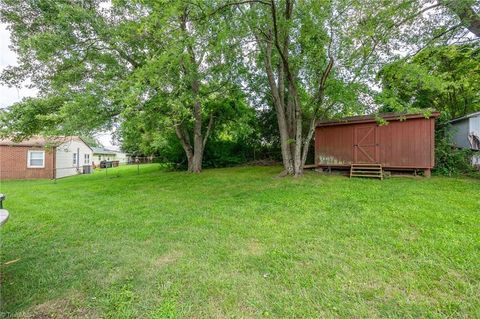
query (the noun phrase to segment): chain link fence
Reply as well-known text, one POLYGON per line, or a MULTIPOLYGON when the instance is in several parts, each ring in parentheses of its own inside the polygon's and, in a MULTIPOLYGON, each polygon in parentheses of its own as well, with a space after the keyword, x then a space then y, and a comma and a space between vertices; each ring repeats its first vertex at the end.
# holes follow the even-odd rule
POLYGON ((114 169, 118 167, 127 166, 137 166, 137 173, 140 174, 140 166, 146 164, 154 163, 156 159, 152 156, 147 157, 130 157, 122 162, 117 160, 109 161, 92 162, 91 164, 81 164, 62 167, 54 167, 53 163, 46 163, 45 167, 31 168, 20 165, 13 167, 5 165, 0 165, 0 181, 30 179, 48 179, 55 180, 77 175, 88 174, 105 171, 105 174, 108 174, 108 170, 114 169))

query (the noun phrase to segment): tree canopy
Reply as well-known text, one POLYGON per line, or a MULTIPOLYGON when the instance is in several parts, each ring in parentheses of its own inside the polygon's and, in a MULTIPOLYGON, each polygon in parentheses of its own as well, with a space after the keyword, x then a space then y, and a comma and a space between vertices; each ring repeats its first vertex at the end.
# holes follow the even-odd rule
POLYGON ((11 32, 13 49, 18 55, 19 65, 7 68, 0 76, 2 83, 14 86, 29 80, 39 93, 37 97, 25 99, 0 112, 0 133, 21 139, 35 134, 54 135, 82 134, 89 135, 94 131, 117 127, 126 147, 139 152, 154 152, 173 141, 183 150, 189 172, 201 172, 205 149, 210 139, 237 134, 246 123, 257 132, 258 146, 278 142, 286 175, 301 176, 307 158, 316 121, 320 119, 374 112, 379 109, 395 109, 436 107, 452 117, 478 108, 478 74, 479 4, 472 0, 400 0, 388 1, 366 0, 253 0, 245 1, 195 0, 113 0, 57 0, 25 1, 3 0, 0 5, 0 17, 11 32), (254 109, 256 123, 238 121, 250 109, 254 109), (271 119, 267 114, 275 115, 277 140, 271 138, 271 119))
POLYGON ((480 110, 480 48, 470 45, 453 45, 435 47, 424 50, 409 61, 401 60, 385 66, 379 74, 382 85, 382 92, 379 96, 379 102, 383 104, 383 111, 403 111, 415 108, 423 109, 432 108, 443 112, 444 117, 450 119, 463 116, 469 113, 480 110))
POLYGON ((21 62, 18 66, 7 69, 1 77, 5 82, 13 85, 29 77, 40 92, 39 97, 25 100, 12 106, 8 113, 3 114, 4 129, 24 137, 35 133, 50 134, 68 134, 80 131, 89 131, 124 121, 140 112, 149 120, 153 119, 175 131, 188 159, 190 171, 201 172, 202 153, 210 133, 223 110, 216 110, 214 101, 220 97, 236 96, 235 82, 231 76, 237 53, 234 45, 226 35, 230 27, 227 14, 205 17, 216 5, 216 1, 114 1, 110 6, 101 1, 39 1, 27 2, 5 1, 2 6, 2 20, 10 24, 13 44, 21 62))

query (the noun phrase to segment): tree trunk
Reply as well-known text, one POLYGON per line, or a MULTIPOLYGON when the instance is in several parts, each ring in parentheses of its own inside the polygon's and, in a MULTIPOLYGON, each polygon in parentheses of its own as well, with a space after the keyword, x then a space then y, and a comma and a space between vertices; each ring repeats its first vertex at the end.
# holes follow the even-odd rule
MULTIPOLYGON (((194 173, 200 173, 202 170, 202 165, 204 149, 205 144, 209 134, 209 130, 204 136, 201 131, 202 127, 201 118, 201 112, 199 117, 197 119, 198 113, 195 119, 194 132, 194 143, 192 148, 190 140, 190 136, 187 130, 183 126, 182 124, 177 124, 175 128, 177 137, 179 138, 181 144, 187 158, 188 166, 188 171, 194 173)), ((200 106, 196 106, 194 109, 200 109, 200 106)), ((212 119, 209 123, 213 123, 212 119)), ((208 125, 211 127, 211 124, 208 125)), ((200 112, 199 110, 196 112, 200 112)))
POLYGON ((189 169, 189 172, 196 173, 200 173, 202 170, 202 164, 203 156, 198 154, 199 153, 195 153, 194 157, 193 157, 191 169, 189 169))
POLYGON ((290 138, 288 124, 285 112, 284 99, 283 101, 284 88, 283 73, 281 69, 278 70, 279 78, 278 86, 275 80, 271 59, 272 55, 272 45, 268 43, 265 49, 265 67, 272 96, 273 103, 276 110, 277 120, 279 131, 282 156, 284 169, 287 175, 291 175, 294 173, 294 169, 292 161, 292 155, 290 145, 290 138))
MULTIPOLYGON (((272 28, 266 32, 256 33, 252 28, 256 41, 264 56, 264 63, 271 94, 277 117, 280 139, 283 163, 285 170, 283 175, 292 175, 296 177, 302 176, 311 140, 315 129, 316 115, 315 111, 304 140, 303 137, 303 118, 301 101, 297 87, 298 81, 298 71, 289 61, 289 44, 290 30, 287 23, 277 23, 278 15, 276 2, 272 0, 269 3, 272 23, 272 28), (280 59, 274 70, 272 63, 272 51, 274 47, 280 59), (264 36, 264 42, 259 39, 264 36)), ((333 59, 330 53, 331 43, 328 48, 329 61, 320 79, 319 95, 323 98, 325 82, 329 75, 333 65, 333 59)), ((284 21, 291 22, 293 9, 294 1, 286 0, 283 15, 284 21)))
MULTIPOLYGON (((186 129, 185 129, 180 125, 176 125, 176 134, 180 141, 183 149, 187 158, 188 167, 188 171, 194 173, 200 173, 202 170, 203 153, 204 149, 203 139, 199 144, 197 135, 194 138, 194 145, 192 149, 189 135, 186 129)), ((202 135, 200 131, 200 139, 202 139, 202 135)), ((197 129, 199 127, 196 125, 197 129)))
POLYGON ((175 125, 175 130, 177 137, 178 137, 187 158, 188 167, 188 171, 191 172, 193 171, 194 155, 194 151, 191 146, 190 137, 187 130, 185 128, 182 123, 175 125))
POLYGON ((282 117, 280 113, 277 110, 277 120, 279 127, 280 138, 282 155, 283 163, 285 171, 288 175, 294 174, 294 166, 292 160, 292 155, 290 145, 290 139, 288 133, 284 116, 282 117))
POLYGON ((295 85, 292 85, 292 92, 295 110, 295 150, 294 157, 295 169, 294 176, 299 177, 303 175, 302 151, 302 140, 303 136, 302 131, 302 123, 303 119, 302 116, 302 112, 298 95, 295 85))
MULTIPOLYGON (((188 171, 194 173, 200 173, 202 170, 202 165, 204 148, 213 123, 213 118, 211 116, 205 136, 202 132, 202 105, 199 98, 200 88, 200 83, 198 71, 199 65, 201 62, 197 60, 194 48, 191 44, 187 44, 186 47, 191 65, 187 67, 183 64, 183 69, 186 75, 191 77, 192 80, 191 85, 191 92, 194 99, 193 110, 194 125, 193 130, 193 149, 190 143, 190 139, 183 139, 189 143, 182 143, 182 144, 187 144, 187 147, 184 146, 188 161, 188 171)), ((187 28, 188 12, 186 8, 180 18, 180 25, 185 34, 190 34, 187 28)))
POLYGON ((201 119, 199 120, 195 120, 194 139, 194 153, 193 158, 192 169, 188 171, 194 173, 199 173, 202 171, 203 151, 204 151, 203 140, 201 130, 201 119))
POLYGON ((187 164, 188 162, 187 170, 188 172, 192 172, 193 170, 193 155, 192 157, 188 157, 187 155, 187 162, 188 160, 187 164))
POLYGON ((194 103, 194 113, 193 111, 194 119, 194 151, 193 164, 191 172, 196 173, 200 173, 202 170, 202 163, 203 157, 204 143, 202 131, 202 110, 201 103, 198 99, 199 89, 199 82, 195 79, 192 84, 192 91, 197 98, 197 99, 194 103))

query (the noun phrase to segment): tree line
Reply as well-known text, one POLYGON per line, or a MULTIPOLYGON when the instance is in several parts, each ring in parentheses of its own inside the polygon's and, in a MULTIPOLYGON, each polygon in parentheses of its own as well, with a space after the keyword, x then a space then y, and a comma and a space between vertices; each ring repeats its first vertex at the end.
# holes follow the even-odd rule
POLYGON ((3 0, 0 4, 0 17, 11 32, 12 48, 18 56, 18 65, 9 67, 2 72, 0 79, 5 85, 18 86, 28 80, 39 92, 37 97, 25 99, 0 112, 0 134, 21 139, 35 134, 54 135, 80 134, 88 135, 97 130, 115 128, 128 151, 170 154, 191 172, 201 172, 206 157, 215 158, 215 152, 226 151, 216 157, 234 157, 249 147, 248 152, 278 152, 283 163, 285 175, 302 176, 317 120, 380 111, 402 111, 435 108, 449 118, 479 110, 479 58, 478 39, 480 32, 479 2, 472 0, 397 0, 389 1, 367 0, 223 0, 113 0, 55 0, 27 1, 3 0))

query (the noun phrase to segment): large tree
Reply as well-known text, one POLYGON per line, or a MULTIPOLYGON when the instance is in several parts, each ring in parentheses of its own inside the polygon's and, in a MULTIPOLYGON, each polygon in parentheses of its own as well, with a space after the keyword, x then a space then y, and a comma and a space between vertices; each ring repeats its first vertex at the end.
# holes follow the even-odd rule
POLYGON ((213 109, 207 109, 203 106, 220 95, 227 96, 234 85, 230 76, 235 55, 235 46, 225 35, 229 28, 227 12, 222 15, 208 15, 212 7, 216 7, 216 1, 116 1, 110 2, 93 0, 71 1, 20 1, 6 0, 1 3, 1 21, 8 23, 12 36, 13 48, 19 57, 19 65, 7 69, 2 75, 3 81, 11 85, 16 85, 29 78, 39 92, 39 97, 25 100, 12 106, 9 111, 2 115, 4 128, 9 133, 24 137, 37 133, 50 134, 67 134, 93 130, 118 121, 127 121, 132 112, 141 112, 161 121, 175 131, 188 159, 188 171, 201 172, 203 151, 215 122, 218 112, 213 109))
POLYGON ((372 106, 369 96, 369 76, 385 59, 378 53, 388 51, 388 40, 394 35, 395 25, 408 16, 408 10, 401 7, 401 2, 393 2, 388 5, 377 1, 332 1, 255 0, 251 1, 231 2, 238 7, 239 19, 245 23, 245 38, 250 39, 254 46, 247 46, 244 50, 250 53, 246 58, 247 62, 255 61, 251 73, 258 77, 265 77, 268 88, 268 99, 275 109, 279 129, 282 157, 286 175, 301 176, 317 120, 322 118, 363 112, 372 106))
MULTIPOLYGON (((265 74, 268 99, 273 106, 277 117, 285 175, 302 175, 316 121, 322 118, 363 112, 376 109, 370 89, 375 87, 375 74, 385 64, 401 56, 411 55, 439 42, 470 41, 469 30, 475 33, 476 6, 473 1, 444 0, 437 2, 425 0, 406 1, 334 0, 297 1, 291 0, 252 0, 248 1, 233 1, 221 7, 238 6, 239 20, 244 22, 246 32, 245 36, 253 45, 246 46, 245 50, 252 53, 245 59, 249 63, 256 61, 251 73, 257 77, 265 74)), ((263 83, 257 79, 253 83, 263 83)))
POLYGON ((238 1, 192 0, 129 0, 109 1, 91 0, 27 1, 3 0, 0 8, 2 21, 8 23, 12 32, 13 49, 19 54, 19 66, 7 69, 2 75, 2 81, 15 86, 28 78, 39 91, 39 97, 22 101, 1 114, 4 130, 22 137, 38 133, 63 134, 87 132, 117 122, 125 121, 138 112, 148 121, 155 120, 175 133, 184 150, 190 172, 200 172, 205 145, 219 115, 218 110, 204 107, 220 96, 229 95, 233 87, 248 84, 252 93, 252 101, 267 101, 275 110, 279 131, 282 156, 286 174, 298 176, 302 175, 316 121, 321 118, 358 113, 375 108, 370 93, 376 72, 385 64, 402 55, 416 53, 439 42, 474 41, 477 30, 478 4, 472 0, 399 0, 389 1, 367 0, 242 0, 238 1), (251 70, 248 77, 231 76, 241 62, 251 70))

